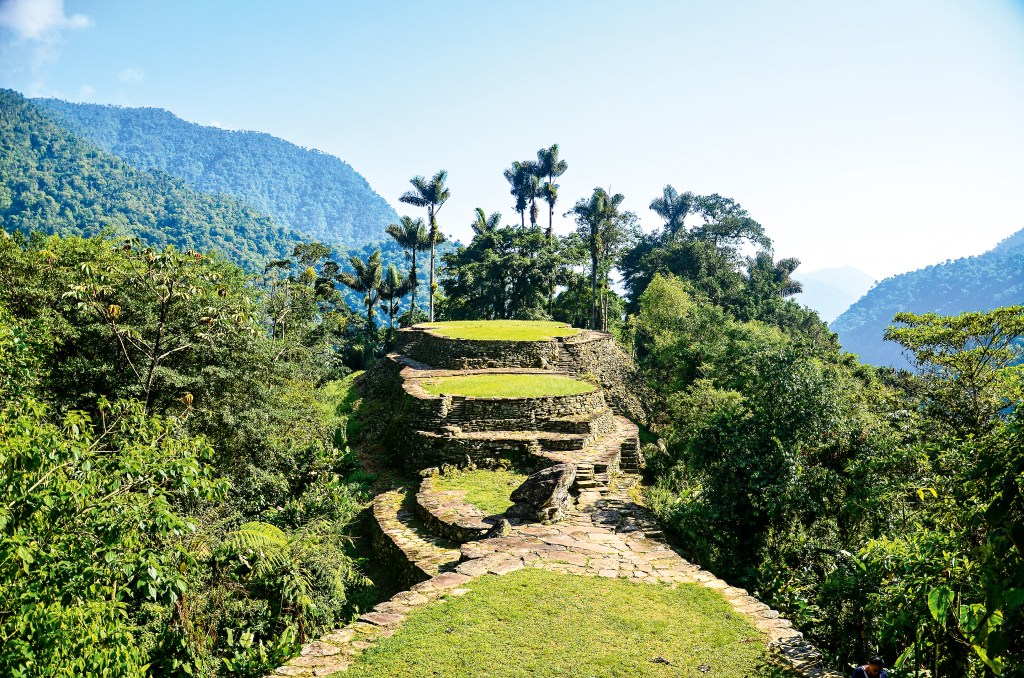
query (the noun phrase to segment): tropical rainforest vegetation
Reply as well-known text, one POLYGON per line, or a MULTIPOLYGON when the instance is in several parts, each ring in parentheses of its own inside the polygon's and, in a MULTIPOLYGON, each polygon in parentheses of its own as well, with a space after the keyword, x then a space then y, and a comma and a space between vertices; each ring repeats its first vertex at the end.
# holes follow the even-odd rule
POLYGON ((180 179, 199 192, 229 195, 271 216, 282 227, 302 233, 305 238, 357 248, 384 240, 383 229, 397 218, 393 209, 350 165, 332 155, 300 147, 265 133, 222 129, 190 123, 160 109, 72 103, 55 99, 36 99, 32 102, 72 133, 108 153, 120 157, 138 170, 159 170, 180 179))
POLYGON ((776 257, 766 230, 733 199, 666 188, 650 202, 665 224, 645 235, 619 195, 598 187, 567 207, 577 230, 562 237, 551 229, 561 175, 570 169, 555 145, 505 171, 518 223, 502 225, 500 213, 477 209, 470 243, 447 244, 437 216, 451 195, 444 170, 415 178, 400 200, 421 214, 393 218, 383 245, 350 251, 302 239, 233 199, 202 194, 165 174, 137 169, 74 138, 13 93, 2 93, 0 302, 0 673, 6 675, 262 675, 314 634, 343 622, 375 595, 359 553, 359 514, 373 480, 346 443, 367 412, 354 410, 350 373, 379 359, 394 339, 394 328, 423 320, 554 320, 611 332, 637 361, 654 395, 647 438, 647 498, 684 554, 783 611, 841 668, 877 652, 889 657, 895 675, 1024 675, 1024 448, 1020 416, 1022 306, 945 316, 915 308, 894 316, 887 337, 911 357, 915 371, 880 369, 859 363, 812 311, 795 303, 797 259, 776 257))

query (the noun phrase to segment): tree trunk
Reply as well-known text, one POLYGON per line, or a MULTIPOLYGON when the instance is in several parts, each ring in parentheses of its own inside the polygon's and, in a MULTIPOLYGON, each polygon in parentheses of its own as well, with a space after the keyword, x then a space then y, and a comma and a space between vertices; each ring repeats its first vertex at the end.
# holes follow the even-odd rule
POLYGON ((416 274, 417 266, 417 251, 415 245, 412 249, 412 263, 410 275, 412 291, 411 289, 410 310, 410 325, 413 324, 413 318, 414 320, 417 289, 417 278, 416 274))
MULTIPOLYGON (((555 282, 555 275, 554 264, 552 261, 552 267, 549 272, 548 289, 548 297, 547 312, 550 317, 553 313, 553 301, 555 282)), ((549 254, 553 254, 553 203, 549 203, 549 226, 546 233, 549 249, 549 254)))
POLYGON ((429 313, 428 318, 430 323, 434 321, 434 293, 435 271, 435 246, 437 229, 433 206, 431 206, 428 212, 430 227, 430 253, 429 276, 429 313))
POLYGON ((591 324, 591 329, 598 329, 598 285, 597 281, 598 271, 598 261, 596 237, 597 239, 596 228, 592 227, 591 230, 591 285, 592 295, 591 324))

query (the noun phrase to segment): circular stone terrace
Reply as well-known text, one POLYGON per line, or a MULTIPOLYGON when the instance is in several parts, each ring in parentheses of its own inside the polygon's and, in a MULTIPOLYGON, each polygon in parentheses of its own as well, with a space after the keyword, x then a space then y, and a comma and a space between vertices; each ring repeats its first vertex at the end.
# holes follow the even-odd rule
POLYGON ((559 374, 541 373, 482 372, 471 374, 429 377, 422 378, 419 382, 420 387, 427 393, 435 396, 452 395, 479 398, 531 398, 569 396, 593 392, 596 388, 592 384, 559 374))
POLYGON ((581 331, 564 323, 549 321, 497 320, 493 321, 451 321, 419 324, 414 327, 436 335, 452 339, 484 341, 544 341, 576 335, 581 331))

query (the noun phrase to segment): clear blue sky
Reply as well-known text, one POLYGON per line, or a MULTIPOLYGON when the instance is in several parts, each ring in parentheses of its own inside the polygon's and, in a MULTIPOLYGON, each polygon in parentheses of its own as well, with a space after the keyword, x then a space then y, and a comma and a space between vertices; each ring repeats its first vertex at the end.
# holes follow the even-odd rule
POLYGON ((562 180, 560 213, 598 184, 622 193, 648 229, 659 222, 646 206, 667 182, 681 191, 717 192, 740 201, 776 241, 776 255, 800 257, 805 271, 849 264, 878 277, 986 249, 1024 225, 1024 3, 1019 0, 807 2, 630 2, 596 0, 556 2, 359 2, 0 0, 0 85, 30 94, 84 101, 162 107, 194 122, 263 131, 343 157, 395 206, 410 177, 447 168, 453 197, 439 215, 445 230, 464 239, 476 205, 516 220, 501 169, 557 141, 571 168, 562 180))

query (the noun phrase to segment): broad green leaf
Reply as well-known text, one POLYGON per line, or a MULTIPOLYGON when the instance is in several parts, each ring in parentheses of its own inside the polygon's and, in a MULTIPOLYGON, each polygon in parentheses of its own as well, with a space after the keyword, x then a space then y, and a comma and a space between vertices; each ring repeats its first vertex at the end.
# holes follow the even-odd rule
POLYGON ((933 618, 941 624, 945 624, 948 609, 954 598, 954 592, 949 587, 941 586, 931 590, 928 597, 928 605, 933 618))

